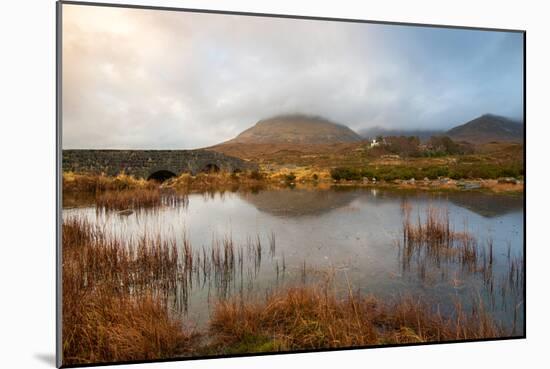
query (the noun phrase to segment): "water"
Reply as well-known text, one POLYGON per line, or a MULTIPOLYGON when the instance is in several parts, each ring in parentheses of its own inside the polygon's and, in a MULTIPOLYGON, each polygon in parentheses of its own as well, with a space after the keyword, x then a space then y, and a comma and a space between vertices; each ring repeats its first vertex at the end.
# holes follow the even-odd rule
POLYGON ((64 209, 63 217, 80 216, 102 227, 109 235, 132 240, 145 234, 159 234, 175 237, 181 245, 185 234, 198 254, 203 248, 208 255, 214 243, 230 238, 243 255, 243 266, 235 268, 229 279, 221 282, 201 277, 198 271, 181 314, 201 327, 208 321, 209 309, 214 301, 232 296, 257 298, 278 287, 320 281, 329 274, 342 291, 350 289, 361 294, 372 294, 386 298, 406 295, 419 296, 448 312, 457 301, 467 308, 474 298, 482 299, 493 316, 507 327, 515 326, 518 334, 523 328, 523 288, 502 294, 502 287, 507 285, 510 260, 523 257, 523 198, 473 192, 436 194, 423 192, 404 192, 377 189, 351 188, 324 190, 289 189, 267 190, 255 193, 191 194, 187 204, 175 207, 164 207, 136 212, 128 216, 121 216, 114 212, 106 212, 89 205, 64 209), (456 260, 439 262, 431 260, 422 266, 418 258, 405 261, 402 243, 403 201, 410 203, 412 220, 423 219, 427 206, 448 210, 451 227, 457 231, 467 231, 476 239, 480 250, 487 248, 487 243, 493 241, 492 286, 485 282, 481 272, 464 269, 456 260), (251 255, 258 239, 262 245, 261 260, 251 255), (275 238, 274 249, 270 242, 271 236, 275 238))

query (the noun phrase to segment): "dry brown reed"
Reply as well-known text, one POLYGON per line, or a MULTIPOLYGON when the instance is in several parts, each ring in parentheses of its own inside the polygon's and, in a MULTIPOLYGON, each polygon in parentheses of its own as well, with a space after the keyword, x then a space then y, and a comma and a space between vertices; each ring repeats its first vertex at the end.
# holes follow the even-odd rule
POLYGON ((425 209, 423 217, 419 212, 416 223, 412 221, 411 216, 412 207, 406 201, 401 204, 403 215, 403 221, 402 236, 404 251, 404 263, 409 263, 413 255, 419 256, 419 259, 430 259, 435 260, 438 264, 442 261, 459 261, 462 266, 474 271, 476 268, 479 257, 478 245, 476 240, 467 230, 465 225, 464 231, 460 232, 454 230, 450 223, 449 214, 448 209, 441 209, 430 205, 425 209))
POLYGON ((119 210, 143 208, 159 206, 161 205, 161 197, 159 189, 140 189, 124 191, 108 191, 99 193, 96 197, 96 204, 97 208, 109 210, 119 210))
POLYGON ((63 193, 79 192, 84 193, 96 193, 104 191, 115 191, 137 189, 151 189, 158 188, 159 184, 153 181, 148 181, 124 174, 120 174, 116 176, 109 176, 102 174, 92 174, 68 172, 63 172, 62 181, 63 193))
POLYGON ((196 192, 213 193, 229 191, 234 192, 238 190, 243 191, 255 191, 262 188, 265 184, 264 178, 251 172, 230 173, 221 170, 220 172, 200 173, 193 175, 189 173, 184 173, 174 178, 167 180, 162 186, 166 188, 172 188, 178 191, 188 193, 196 192))
POLYGON ((456 265, 461 266, 462 270, 454 270, 455 278, 460 278, 451 281, 452 284, 467 278, 466 274, 476 274, 480 275, 485 291, 484 297, 488 306, 492 309, 508 310, 511 303, 514 310, 512 324, 514 333, 518 321, 519 307, 523 306, 524 278, 524 260, 522 255, 516 256, 511 256, 511 243, 508 242, 505 261, 507 265, 504 273, 494 271, 497 263, 493 238, 488 238, 485 243, 479 243, 467 230, 466 224, 463 232, 455 232, 450 225, 448 211, 429 206, 425 211, 424 216, 418 215, 418 220, 416 224, 411 221, 411 206, 405 201, 401 205, 403 216, 403 233, 402 266, 403 270, 410 270, 414 260, 419 278, 425 282, 428 278, 428 270, 440 270, 442 279, 446 280, 449 269, 453 269, 456 265), (499 305, 497 300, 499 295, 501 299, 499 305), (462 275, 457 276, 461 271, 462 275))
POLYGON ((326 348, 439 341, 446 341, 498 337, 505 333, 493 321, 481 306, 467 313, 457 304, 454 312, 445 317, 435 308, 422 301, 411 298, 402 298, 392 302, 385 302, 372 296, 366 297, 355 296, 350 292, 346 298, 339 298, 325 286, 305 286, 276 292, 268 296, 265 301, 254 303, 236 300, 220 302, 216 305, 210 323, 209 331, 213 338, 213 345, 223 352, 229 353, 244 350, 248 352, 326 348))
POLYGON ((63 365, 102 362, 157 359, 191 354, 194 350, 192 330, 184 330, 181 323, 169 315, 167 297, 169 291, 175 289, 178 271, 177 250, 174 243, 144 238, 138 241, 136 245, 127 245, 119 241, 108 239, 101 230, 78 218, 63 221, 63 236, 62 296, 63 304, 63 365))
MULTIPOLYGON (((257 274, 262 261, 263 245, 259 234, 240 247, 229 237, 214 239, 210 248, 195 249, 185 233, 181 245, 175 239, 151 235, 124 241, 107 235, 104 231, 80 218, 66 218, 63 223, 63 359, 64 365, 125 360, 140 360, 192 355, 198 352, 218 353, 250 352, 340 347, 501 337, 510 333, 495 323, 480 300, 465 309, 457 302, 454 311, 441 314, 437 305, 410 297, 387 300, 355 295, 349 287, 345 297, 329 288, 330 284, 306 285, 308 269, 304 260, 299 272, 303 283, 302 287, 276 291, 267 295, 265 300, 255 302, 230 293, 238 274, 243 282, 243 264, 252 269, 247 270, 249 282, 257 274), (203 285, 213 283, 218 296, 209 325, 210 338, 206 347, 200 347, 196 333, 170 314, 170 308, 185 310, 194 281, 203 285)), ((493 244, 491 239, 480 252, 476 241, 465 232, 454 232, 450 226, 447 212, 427 210, 425 221, 414 224, 410 221, 410 208, 406 203, 403 208, 405 217, 403 225, 405 254, 423 252, 430 257, 449 258, 468 266, 474 261, 484 261, 475 265, 474 272, 482 266, 488 281, 492 284, 493 244)), ((522 257, 509 256, 510 266, 504 281, 516 287, 513 334, 520 311, 524 271, 522 257)), ((275 235, 268 236, 270 254, 275 255, 275 235)), ((282 269, 284 275, 286 267, 283 254, 282 269)), ((502 295, 512 293, 506 288, 502 295)))
POLYGON ((63 365, 109 362, 158 359, 189 355, 194 351, 194 334, 185 331, 180 322, 170 317, 164 302, 153 295, 147 294, 139 297, 126 294, 114 294, 112 290, 101 288, 91 290, 83 290, 79 291, 64 289, 63 322, 63 365))
POLYGON ((188 202, 188 198, 186 194, 178 193, 172 190, 161 189, 157 188, 144 188, 121 191, 107 191, 96 194, 95 204, 97 209, 114 210, 134 210, 164 206, 176 207, 181 206, 187 206, 188 202))

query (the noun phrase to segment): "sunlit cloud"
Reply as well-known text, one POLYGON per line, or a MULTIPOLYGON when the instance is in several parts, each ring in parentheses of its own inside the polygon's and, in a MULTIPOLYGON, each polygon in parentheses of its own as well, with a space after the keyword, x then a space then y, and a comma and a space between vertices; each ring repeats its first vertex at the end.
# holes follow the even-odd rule
POLYGON ((488 112, 520 119, 523 109, 523 46, 521 34, 513 33, 460 30, 240 16, 63 5, 63 148, 194 148, 212 145, 232 138, 261 119, 284 113, 302 113, 320 115, 358 130, 373 127, 423 129, 446 129, 488 112))

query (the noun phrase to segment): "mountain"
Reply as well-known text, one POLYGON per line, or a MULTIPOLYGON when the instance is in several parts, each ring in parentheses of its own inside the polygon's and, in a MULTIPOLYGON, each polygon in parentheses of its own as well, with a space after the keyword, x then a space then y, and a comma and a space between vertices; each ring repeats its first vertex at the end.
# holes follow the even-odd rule
POLYGON ((494 141, 523 142, 524 128, 522 123, 508 118, 491 114, 485 114, 462 125, 453 128, 445 133, 456 141, 466 141, 474 143, 485 143, 494 141))
POLYGON ((387 129, 377 126, 369 128, 358 131, 360 135, 365 138, 374 138, 380 136, 386 137, 391 136, 413 136, 417 137, 422 140, 426 140, 433 136, 443 135, 445 131, 435 130, 418 130, 396 129, 387 129))
POLYGON ((263 120, 258 121, 255 125, 241 133, 233 139, 223 144, 232 144, 236 143, 245 144, 325 144, 354 142, 361 141, 362 137, 349 128, 343 125, 335 123, 322 117, 297 114, 291 115, 282 115, 263 120))

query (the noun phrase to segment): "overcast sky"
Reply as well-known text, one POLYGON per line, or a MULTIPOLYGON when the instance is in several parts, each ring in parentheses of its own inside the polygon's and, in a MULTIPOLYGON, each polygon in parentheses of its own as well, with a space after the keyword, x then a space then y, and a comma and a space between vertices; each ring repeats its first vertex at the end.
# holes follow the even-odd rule
POLYGON ((209 146, 232 138, 261 119, 281 114, 296 113, 319 115, 348 126, 356 131, 374 126, 415 129, 447 129, 485 113, 492 113, 520 119, 523 111, 523 43, 521 34, 513 33, 269 18, 67 5, 63 5, 63 148, 98 148, 179 149, 209 146))

